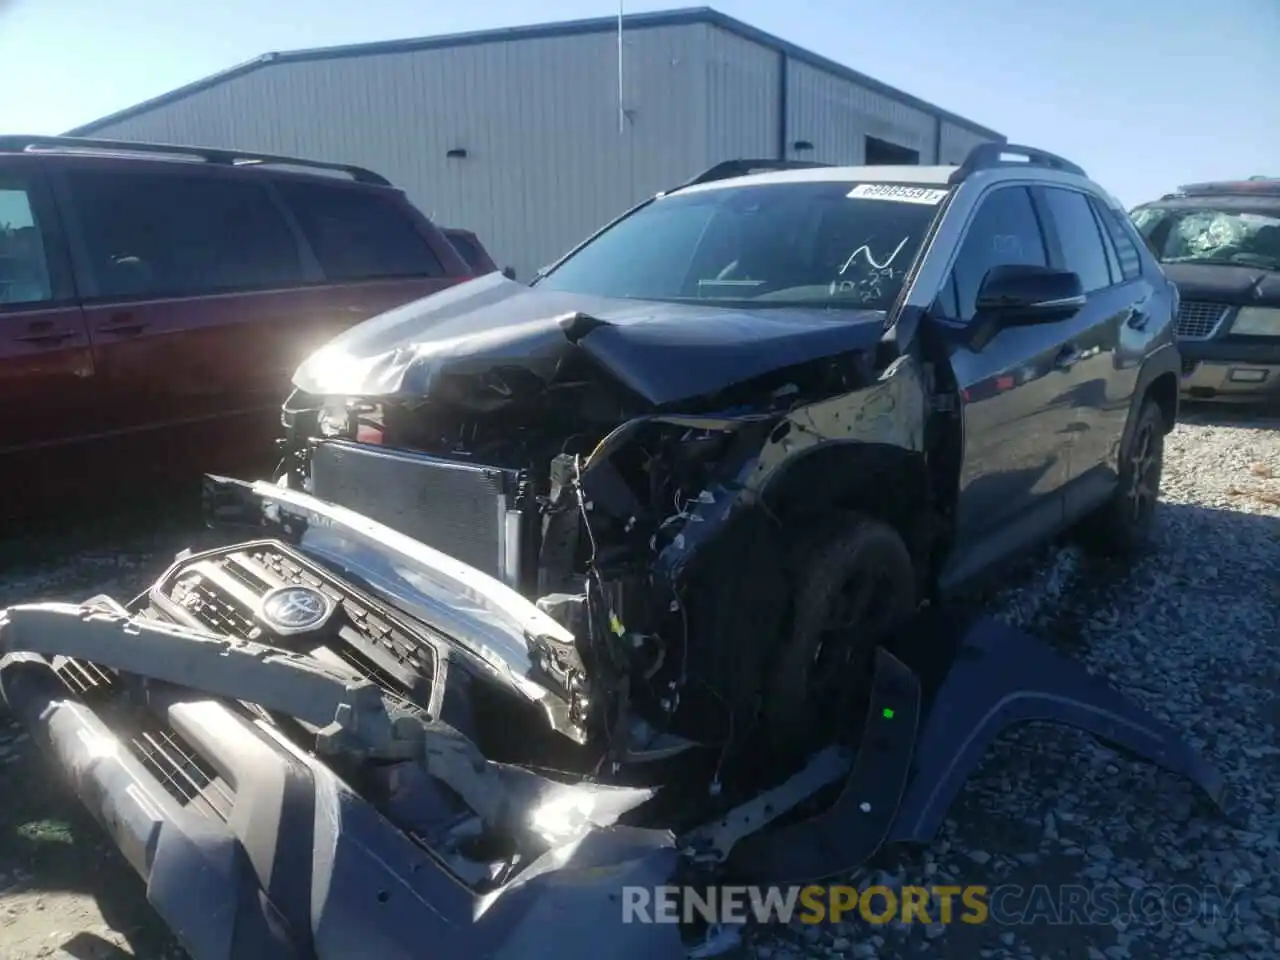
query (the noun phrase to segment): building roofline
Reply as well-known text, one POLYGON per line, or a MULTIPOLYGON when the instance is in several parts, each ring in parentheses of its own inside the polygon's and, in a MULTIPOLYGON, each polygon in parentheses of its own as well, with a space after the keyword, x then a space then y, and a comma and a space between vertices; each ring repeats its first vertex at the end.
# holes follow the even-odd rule
MULTIPOLYGON (((385 41, 268 53, 69 130, 63 135, 88 136, 106 126, 180 100, 270 65, 412 52, 502 42, 565 37, 612 32, 617 29, 617 17, 602 17, 526 26, 509 27, 422 38, 385 41)), ((706 6, 623 16, 623 29, 638 29, 705 24, 715 26, 814 67, 911 106, 984 137, 1004 142, 1004 135, 771 34, 706 6)))

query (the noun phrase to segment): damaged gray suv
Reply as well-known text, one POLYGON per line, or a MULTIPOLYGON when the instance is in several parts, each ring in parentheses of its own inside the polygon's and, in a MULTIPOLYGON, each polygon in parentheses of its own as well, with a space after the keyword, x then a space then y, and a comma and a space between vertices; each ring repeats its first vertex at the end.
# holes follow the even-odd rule
POLYGON ((671 750, 672 738, 800 757, 829 737, 836 715, 866 692, 877 642, 921 604, 991 568, 995 562, 1079 523, 1102 548, 1130 551, 1148 538, 1159 489, 1163 439, 1177 418, 1179 363, 1172 325, 1178 299, 1118 203, 1069 162, 1038 150, 994 143, 976 149, 961 167, 838 167, 769 161, 730 161, 625 213, 524 286, 494 274, 391 311, 335 339, 299 368, 283 417, 287 432, 279 484, 371 518, 507 584, 580 638, 576 645, 545 643, 529 655, 555 697, 560 726, 580 742, 607 741, 638 723, 665 736, 631 743, 633 752, 671 750))
POLYGON ((1165 433, 1176 417, 1178 358, 1170 325, 1177 298, 1116 204, 1069 163, 1035 150, 979 147, 960 168, 838 168, 741 162, 721 166, 630 211, 525 287, 494 273, 371 319, 316 353, 296 374, 282 469, 274 482, 205 477, 206 519, 249 533, 213 549, 182 553, 135 599, 21 604, 0 610, 0 694, 146 883, 147 897, 194 960, 418 960, 422 957, 595 960, 605 939, 619 960, 682 960, 723 949, 737 919, 685 909, 678 924, 627 922, 636 892, 844 879, 887 847, 931 842, 968 777, 1007 728, 1031 720, 1071 724, 1191 780, 1233 825, 1246 826, 1248 809, 1178 733, 1045 642, 957 604, 925 602, 1076 520, 1105 548, 1135 549, 1151 531, 1165 433))

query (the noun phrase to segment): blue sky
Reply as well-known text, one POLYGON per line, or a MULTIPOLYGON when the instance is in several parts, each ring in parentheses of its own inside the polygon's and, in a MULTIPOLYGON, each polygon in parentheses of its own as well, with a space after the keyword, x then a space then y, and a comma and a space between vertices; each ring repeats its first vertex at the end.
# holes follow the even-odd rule
MULTIPOLYGON (((1129 206, 1194 179, 1280 173, 1280 0, 868 0, 718 0, 718 9, 1027 143, 1067 155, 1129 206)), ((186 8, 174 0, 0 0, 0 132, 55 133, 269 51, 415 36, 616 14, 616 3, 587 0, 548 0, 537 6, 506 0, 454 4, 419 0, 366 0, 345 4, 329 0, 218 0, 186 8)), ((628 13, 696 4, 674 0, 666 3, 626 2, 628 13)))

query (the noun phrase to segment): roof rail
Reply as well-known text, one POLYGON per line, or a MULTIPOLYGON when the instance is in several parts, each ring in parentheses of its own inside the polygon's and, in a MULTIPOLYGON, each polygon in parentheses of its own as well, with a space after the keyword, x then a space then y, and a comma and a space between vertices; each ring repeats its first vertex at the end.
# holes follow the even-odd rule
POLYGON ((1088 177, 1081 167, 1061 157, 1036 148, 1014 144, 989 142, 977 145, 968 154, 963 162, 951 175, 948 180, 949 185, 957 185, 976 172, 1003 167, 1026 166, 1055 170, 1083 177, 1088 177))
POLYGON ((1246 180, 1202 182, 1183 185, 1178 188, 1176 195, 1181 197, 1204 196, 1280 196, 1280 179, 1255 176, 1246 180))
POLYGON ((680 189, 691 186, 763 172, 829 167, 830 164, 812 161, 769 159, 736 159, 721 162, 673 189, 680 189))
POLYGON ((219 165, 238 166, 261 164, 275 164, 331 170, 346 173, 358 182, 383 186, 393 185, 386 178, 368 169, 352 165, 245 151, 166 144, 58 136, 0 135, 0 151, 28 152, 45 150, 52 151, 145 154, 192 158, 219 165))

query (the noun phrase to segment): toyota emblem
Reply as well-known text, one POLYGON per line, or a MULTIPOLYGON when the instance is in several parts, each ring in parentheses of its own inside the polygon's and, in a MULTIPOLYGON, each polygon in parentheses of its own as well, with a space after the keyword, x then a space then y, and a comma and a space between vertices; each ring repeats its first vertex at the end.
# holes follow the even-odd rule
POLYGON ((259 618, 278 635, 289 635, 311 631, 319 628, 328 620, 333 610, 333 602, 322 592, 309 586, 287 586, 271 590, 262 597, 259 608, 259 618))

